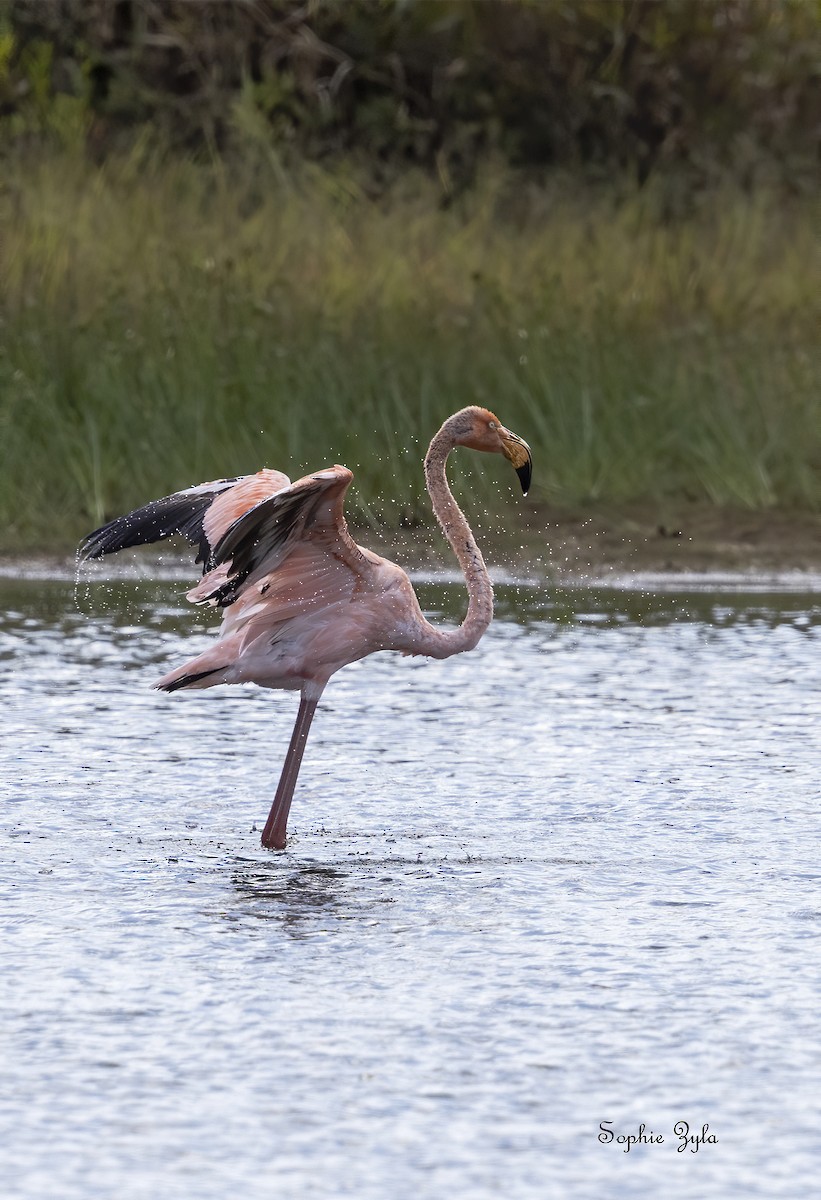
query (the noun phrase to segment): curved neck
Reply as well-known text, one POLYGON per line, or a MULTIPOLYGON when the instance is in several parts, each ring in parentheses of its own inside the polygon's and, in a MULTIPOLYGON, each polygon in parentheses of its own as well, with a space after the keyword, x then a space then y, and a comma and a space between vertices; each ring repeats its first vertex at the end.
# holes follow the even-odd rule
POLYGON ((490 624, 493 616, 493 593, 491 581, 482 556, 465 517, 455 501, 447 482, 445 466, 447 458, 456 443, 447 421, 431 442, 424 464, 427 487, 437 519, 458 560, 464 574, 469 597, 468 611, 460 627, 452 631, 430 630, 435 637, 435 648, 425 651, 441 658, 474 648, 490 624))

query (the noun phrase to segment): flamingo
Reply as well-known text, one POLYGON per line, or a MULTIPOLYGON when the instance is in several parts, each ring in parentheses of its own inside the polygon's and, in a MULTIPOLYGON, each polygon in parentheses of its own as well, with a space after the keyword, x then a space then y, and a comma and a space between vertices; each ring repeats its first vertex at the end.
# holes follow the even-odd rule
POLYGON ((455 446, 504 455, 513 465, 526 495, 531 480, 532 460, 529 446, 486 409, 472 405, 450 416, 432 439, 423 466, 434 513, 464 572, 469 599, 466 617, 456 630, 434 628, 424 617, 409 578, 399 566, 356 544, 349 534, 342 503, 354 473, 339 464, 292 482, 282 472, 264 468, 256 474, 204 483, 151 502, 102 526, 84 539, 78 551, 81 562, 179 534, 198 546, 197 562, 203 565, 203 578, 186 596, 194 603, 223 609, 218 640, 201 655, 169 672, 153 686, 164 692, 201 689, 219 684, 252 682, 267 688, 300 690, 300 704, 279 783, 261 839, 264 848, 284 850, 291 803, 313 715, 328 680, 339 669, 376 651, 390 650, 442 659, 475 648, 494 615, 492 585, 481 553, 446 481, 446 460, 455 446))

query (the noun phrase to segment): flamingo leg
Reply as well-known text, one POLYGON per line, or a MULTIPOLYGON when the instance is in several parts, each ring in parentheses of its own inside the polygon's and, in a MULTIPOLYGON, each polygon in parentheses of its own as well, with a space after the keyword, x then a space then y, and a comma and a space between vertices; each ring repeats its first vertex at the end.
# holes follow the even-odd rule
POLYGON ((303 695, 300 701, 300 705, 276 794, 260 840, 264 848, 271 849, 284 849, 286 845, 287 822, 291 803, 308 735, 319 698, 307 698, 303 695))

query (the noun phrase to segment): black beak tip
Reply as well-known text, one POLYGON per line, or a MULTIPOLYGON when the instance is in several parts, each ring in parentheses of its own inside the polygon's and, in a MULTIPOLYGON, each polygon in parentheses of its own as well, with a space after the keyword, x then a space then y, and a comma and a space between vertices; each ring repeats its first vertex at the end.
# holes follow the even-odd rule
POLYGON ((529 460, 520 467, 516 468, 516 472, 521 484, 523 495, 527 495, 530 487, 532 472, 532 462, 529 460))

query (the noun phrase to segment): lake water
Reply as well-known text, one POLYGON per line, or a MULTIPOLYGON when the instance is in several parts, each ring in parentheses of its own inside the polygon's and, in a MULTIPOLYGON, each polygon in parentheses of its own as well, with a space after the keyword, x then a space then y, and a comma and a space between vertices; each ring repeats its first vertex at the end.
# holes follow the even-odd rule
MULTIPOLYGON (((291 814, 289 850, 270 854, 258 845, 295 715, 296 697, 249 688, 167 696, 151 691, 152 680, 208 643, 208 626, 176 581, 95 583, 76 600, 71 582, 2 580, 1 692, 4 731, 0 1003, 3 1061, 0 1103, 0 1173, 4 1198, 353 1198, 357 1200, 792 1197, 818 1194, 821 1153, 821 869, 818 862, 821 725, 821 604, 815 595, 499 588, 497 620, 475 653, 439 663, 379 654, 333 679, 314 724, 291 814), (598 1140, 604 1122, 617 1135, 660 1134, 665 1141, 633 1146, 598 1140), (679 1154, 675 1124, 718 1139, 679 1154)), ((425 585, 419 591, 431 619, 460 619, 462 588, 425 585)))

